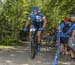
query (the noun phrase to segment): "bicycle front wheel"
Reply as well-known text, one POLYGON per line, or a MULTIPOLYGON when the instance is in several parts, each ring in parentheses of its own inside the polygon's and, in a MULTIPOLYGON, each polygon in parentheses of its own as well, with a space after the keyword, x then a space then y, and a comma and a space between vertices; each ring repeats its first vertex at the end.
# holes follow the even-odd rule
POLYGON ((35 42, 32 38, 31 43, 31 58, 34 59, 36 54, 35 43, 35 42))

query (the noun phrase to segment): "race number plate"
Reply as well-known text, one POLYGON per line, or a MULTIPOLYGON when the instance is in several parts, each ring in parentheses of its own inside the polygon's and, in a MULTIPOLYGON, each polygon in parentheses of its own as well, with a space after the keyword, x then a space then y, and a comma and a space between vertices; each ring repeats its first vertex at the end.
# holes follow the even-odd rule
POLYGON ((30 32, 35 32, 37 30, 34 28, 30 28, 30 32))

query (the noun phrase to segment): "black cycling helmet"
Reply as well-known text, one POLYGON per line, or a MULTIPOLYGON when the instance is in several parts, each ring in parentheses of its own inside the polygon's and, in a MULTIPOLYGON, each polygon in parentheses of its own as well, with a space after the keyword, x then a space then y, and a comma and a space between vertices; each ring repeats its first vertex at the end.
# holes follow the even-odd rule
POLYGON ((36 10, 38 13, 39 9, 37 6, 33 6, 32 9, 33 12, 36 10))

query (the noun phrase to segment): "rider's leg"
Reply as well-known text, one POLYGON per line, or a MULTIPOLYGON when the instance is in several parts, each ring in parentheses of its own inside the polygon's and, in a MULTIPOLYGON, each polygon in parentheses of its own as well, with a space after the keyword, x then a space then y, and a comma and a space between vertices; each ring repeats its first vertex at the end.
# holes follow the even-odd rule
POLYGON ((41 39, 41 31, 38 31, 37 34, 38 42, 40 45, 41 39))
POLYGON ((40 51, 40 47, 41 41, 41 31, 38 31, 37 33, 38 45, 38 51, 40 51))
POLYGON ((38 31, 37 33, 38 43, 40 43, 41 39, 41 31, 38 31))

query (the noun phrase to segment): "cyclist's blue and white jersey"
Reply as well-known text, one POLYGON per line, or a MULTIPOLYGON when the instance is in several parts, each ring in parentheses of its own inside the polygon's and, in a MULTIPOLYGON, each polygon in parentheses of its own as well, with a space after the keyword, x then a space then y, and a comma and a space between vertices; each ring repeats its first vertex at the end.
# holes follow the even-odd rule
MULTIPOLYGON (((40 23, 42 23, 44 18, 46 17, 40 12, 39 11, 38 15, 34 15, 34 14, 35 13, 31 12, 28 17, 29 20, 32 19, 32 25, 37 26, 39 25, 40 27, 40 23)), ((41 26, 42 26, 42 25, 41 24, 41 26)))

